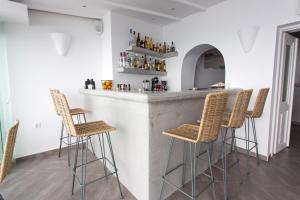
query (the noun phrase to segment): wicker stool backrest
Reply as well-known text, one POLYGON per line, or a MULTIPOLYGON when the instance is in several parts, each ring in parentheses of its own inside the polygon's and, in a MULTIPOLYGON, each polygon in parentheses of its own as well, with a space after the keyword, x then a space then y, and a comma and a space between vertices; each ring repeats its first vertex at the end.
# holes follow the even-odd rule
POLYGON ((231 128, 239 128, 243 125, 250 100, 253 90, 251 89, 247 89, 249 90, 243 90, 238 92, 236 96, 235 102, 233 107, 232 110, 228 125, 227 126, 231 128))
POLYGON ((262 117, 261 116, 263 112, 266 100, 268 95, 269 89, 270 88, 261 88, 258 93, 251 117, 256 118, 262 117))
POLYGON ((60 93, 60 91, 56 89, 50 89, 51 96, 53 101, 54 107, 57 114, 58 115, 60 116, 61 115, 61 111, 59 109, 58 103, 54 96, 56 93, 60 93))
POLYGON ((10 128, 7 134, 6 139, 3 156, 0 169, 0 183, 1 183, 9 172, 9 171, 11 167, 13 156, 14 148, 16 140, 17 132, 19 124, 19 121, 16 121, 14 125, 10 128))
POLYGON ((216 140, 218 137, 223 119, 223 116, 226 108, 228 97, 228 93, 226 92, 220 92, 218 93, 211 93, 206 96, 205 102, 202 114, 199 130, 198 135, 197 142, 208 142, 216 140))
POLYGON ((66 128, 67 133, 71 135, 76 136, 77 134, 76 130, 71 113, 70 114, 70 109, 66 98, 64 94, 60 93, 55 93, 57 94, 54 94, 58 107, 58 108, 61 112, 61 114, 63 118, 63 122, 66 128))

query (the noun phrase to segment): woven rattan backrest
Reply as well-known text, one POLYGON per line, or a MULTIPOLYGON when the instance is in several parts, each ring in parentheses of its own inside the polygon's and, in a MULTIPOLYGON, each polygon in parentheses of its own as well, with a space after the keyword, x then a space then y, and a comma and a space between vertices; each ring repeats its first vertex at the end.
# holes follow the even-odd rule
POLYGON ((56 100, 58 104, 57 104, 63 118, 63 121, 66 128, 68 134, 75 136, 77 135, 77 134, 70 110, 67 100, 64 94, 60 93, 55 93, 57 94, 54 94, 56 100))
POLYGON ((256 118, 262 117, 260 116, 262 115, 266 100, 268 95, 269 89, 270 88, 261 88, 258 93, 251 117, 256 118))
POLYGON ((228 125, 227 126, 231 128, 239 128, 242 126, 245 119, 246 114, 249 103, 253 90, 251 89, 247 90, 243 90, 238 92, 236 96, 236 97, 232 110, 228 125))
POLYGON ((56 89, 50 89, 51 96, 53 101, 54 107, 57 114, 58 115, 60 116, 61 115, 61 111, 59 110, 58 103, 55 98, 54 96, 56 93, 60 93, 60 91, 56 89))
POLYGON ((219 93, 211 93, 206 96, 205 102, 202 114, 200 126, 198 135, 197 142, 206 142, 213 141, 217 139, 220 131, 221 124, 223 120, 223 116, 226 108, 228 97, 228 93, 226 92, 221 92, 219 93))
POLYGON ((10 128, 6 137, 5 147, 4 148, 4 152, 1 164, 0 171, 0 183, 1 183, 9 172, 9 171, 11 167, 13 156, 14 149, 16 138, 18 128, 19 124, 19 121, 18 121, 10 128))

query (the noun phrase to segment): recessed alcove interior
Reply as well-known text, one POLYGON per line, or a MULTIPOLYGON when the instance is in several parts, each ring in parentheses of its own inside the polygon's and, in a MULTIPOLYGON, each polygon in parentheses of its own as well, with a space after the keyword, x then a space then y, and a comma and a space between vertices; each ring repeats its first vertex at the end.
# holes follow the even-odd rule
POLYGON ((181 83, 181 89, 184 90, 195 88, 209 88, 210 86, 219 82, 225 83, 225 63, 224 58, 221 52, 215 47, 209 44, 201 44, 191 49, 185 56, 182 64, 181 83))

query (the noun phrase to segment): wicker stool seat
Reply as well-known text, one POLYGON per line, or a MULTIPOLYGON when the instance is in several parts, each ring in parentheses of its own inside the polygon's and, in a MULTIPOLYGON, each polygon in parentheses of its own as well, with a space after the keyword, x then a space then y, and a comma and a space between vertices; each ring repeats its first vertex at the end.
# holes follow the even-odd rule
POLYGON ((72 195, 74 191, 75 179, 77 180, 81 188, 81 200, 85 200, 85 188, 87 185, 103 179, 103 178, 108 179, 109 176, 116 175, 116 176, 121 197, 123 198, 121 187, 118 175, 118 169, 117 169, 110 137, 110 132, 116 130, 115 128, 109 125, 103 121, 97 121, 85 123, 78 124, 74 124, 68 103, 66 98, 64 94, 59 93, 55 93, 54 98, 57 103, 58 107, 61 112, 66 129, 67 133, 72 136, 76 138, 76 149, 74 163, 72 171, 73 175, 72 188, 72 195), (89 182, 86 181, 87 165, 100 159, 103 162, 105 175, 97 178, 89 182), (92 136, 97 136, 101 152, 101 157, 90 161, 88 161, 87 155, 88 143, 91 139, 92 136), (78 159, 78 154, 80 143, 82 144, 81 151, 81 163, 77 165, 78 159), (111 156, 111 160, 106 157, 105 152, 105 146, 108 146, 111 156), (108 173, 106 163, 110 164, 113 168, 112 172, 108 173), (81 167, 81 176, 77 176, 77 169, 81 167), (107 145, 104 144, 104 134, 106 137, 107 145))
POLYGON ((116 131, 116 128, 110 126, 103 121, 93 121, 95 122, 90 122, 79 124, 75 124, 76 131, 77 135, 75 136, 89 136, 103 133, 108 132, 116 131))
MULTIPOLYGON (((62 143, 66 144, 68 149, 68 166, 70 166, 70 162, 71 146, 75 144, 76 143, 72 142, 72 138, 71 135, 64 136, 64 124, 62 119, 60 138, 59 147, 59 155, 57 156, 61 157, 62 145, 62 143), (68 141, 65 141, 66 140, 68 141)), ((81 108, 73 108, 71 109, 70 110, 70 114, 73 116, 77 117, 77 123, 81 123, 81 117, 83 117, 83 122, 86 122, 86 118, 85 114, 87 111, 81 108)), ((58 103, 54 96, 55 94, 60 93, 60 91, 56 89, 50 89, 50 93, 52 98, 55 110, 57 114, 57 115, 61 117, 62 115, 61 111, 58 106, 58 103)), ((90 142, 94 156, 95 155, 91 140, 90 142)))
MULTIPOLYGON (((212 143, 217 139, 219 134, 223 117, 224 112, 226 107, 228 96, 228 92, 221 92, 219 93, 211 93, 207 95, 205 101, 201 121, 199 126, 190 124, 184 124, 176 128, 168 130, 162 132, 163 135, 170 136, 171 138, 167 163, 165 170, 162 177, 162 184, 160 196, 160 199, 162 199, 164 188, 166 183, 179 191, 188 197, 194 200, 206 189, 211 185, 214 191, 214 180, 212 171, 211 154, 212 143), (210 178, 210 181, 203 190, 202 190, 196 194, 196 169, 197 169, 196 165, 198 160, 197 153, 197 144, 203 143, 206 147, 207 158, 209 169, 209 174, 201 173, 205 175, 210 178), (189 152, 191 165, 192 183, 192 194, 188 194, 188 193, 172 183, 167 179, 168 174, 169 175, 180 167, 182 167, 182 187, 185 183, 186 153, 186 146, 187 142, 189 145, 189 152), (175 139, 183 142, 183 162, 172 169, 168 169, 175 139)), ((214 195, 215 198, 215 192, 214 195)))
POLYGON ((168 136, 183 140, 191 142, 197 142, 197 139, 199 130, 199 126, 188 124, 184 124, 176 128, 161 132, 165 135, 169 135, 168 136))

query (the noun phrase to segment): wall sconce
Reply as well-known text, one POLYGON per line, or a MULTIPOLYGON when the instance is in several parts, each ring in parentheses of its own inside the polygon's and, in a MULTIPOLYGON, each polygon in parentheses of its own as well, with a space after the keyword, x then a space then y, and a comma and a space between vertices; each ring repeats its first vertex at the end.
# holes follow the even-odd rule
POLYGON ((245 53, 249 53, 254 45, 258 32, 260 28, 259 26, 247 26, 242 28, 237 32, 237 33, 239 37, 242 47, 245 53))
POLYGON ((66 56, 70 47, 72 39, 70 35, 65 33, 53 32, 52 34, 51 32, 51 37, 54 44, 56 50, 59 56, 66 56))

